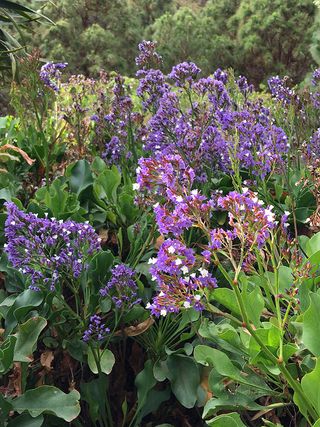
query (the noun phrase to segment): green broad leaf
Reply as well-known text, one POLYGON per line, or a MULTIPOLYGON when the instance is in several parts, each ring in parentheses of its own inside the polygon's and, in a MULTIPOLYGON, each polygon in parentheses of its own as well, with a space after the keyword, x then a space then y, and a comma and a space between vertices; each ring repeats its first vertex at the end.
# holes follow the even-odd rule
POLYGON ((279 290, 281 293, 285 293, 288 288, 292 285, 293 277, 292 273, 292 269, 286 266, 280 266, 278 270, 279 278, 279 290))
POLYGON ((112 168, 104 171, 103 173, 99 174, 97 178, 94 183, 94 190, 95 196, 99 199, 107 199, 111 202, 116 203, 117 199, 117 190, 121 182, 121 175, 118 170, 114 165, 112 168))
POLYGON ((197 362, 205 366, 213 366, 220 375, 234 379, 241 378, 239 369, 235 367, 227 355, 221 351, 211 347, 204 345, 197 345, 194 350, 194 357, 197 362))
POLYGON ((315 424, 314 423, 312 427, 320 427, 320 417, 319 420, 317 420, 315 424))
POLYGON ((31 390, 26 391, 23 395, 11 401, 14 410, 20 414, 26 411, 33 417, 37 417, 43 413, 52 414, 59 418, 61 418, 68 422, 70 422, 76 418, 80 412, 80 403, 79 405, 80 394, 75 390, 71 391, 68 395, 56 387, 44 385, 31 390))
POLYGON ((95 157, 92 163, 92 165, 91 167, 93 172, 98 175, 103 172, 108 168, 104 160, 99 157, 95 157))
POLYGON ((264 300, 260 289, 257 285, 249 292, 248 285, 248 281, 246 276, 242 274, 241 279, 242 291, 241 291, 243 302, 245 306, 248 317, 253 324, 258 328, 261 324, 260 319, 264 306, 264 300))
POLYGON ((320 251, 320 232, 318 232, 318 233, 312 236, 312 238, 307 241, 305 246, 305 250, 308 257, 310 257, 317 252, 320 251))
MULTIPOLYGON (((99 355, 100 361, 101 371, 106 374, 110 374, 115 363, 115 359, 114 355, 109 349, 105 349, 103 350, 99 349, 99 355)), ((99 372, 95 358, 91 348, 89 346, 88 353, 88 364, 90 369, 94 374, 98 374, 99 372)))
POLYGON ((12 406, 9 402, 7 398, 5 398, 3 394, 0 394, 0 424, 1 426, 5 426, 9 416, 10 411, 12 411, 12 406))
POLYGON ((156 361, 153 367, 153 373, 154 377, 157 381, 161 382, 168 378, 169 378, 169 372, 166 360, 159 360, 157 361, 156 361))
POLYGON ((200 383, 200 375, 198 367, 192 358, 175 354, 168 357, 167 361, 168 371, 168 375, 171 385, 172 391, 180 403, 187 408, 192 408, 195 404, 197 400, 197 390, 200 383))
POLYGON ((0 373, 5 374, 11 367, 13 362, 14 356, 14 350, 16 341, 16 337, 11 335, 9 335, 4 342, 1 343, 0 352, 0 373))
POLYGON ((153 365, 151 360, 147 360, 145 363, 144 368, 135 378, 135 385, 137 389, 138 405, 137 412, 140 412, 147 400, 148 395, 157 382, 153 375, 153 365))
MULTIPOLYGON (((304 376, 301 381, 301 387, 303 391, 305 396, 315 409, 318 414, 320 414, 320 358, 318 358, 315 367, 313 371, 305 375, 304 376)), ((300 397, 296 392, 294 395, 294 401, 298 406, 301 412, 305 415, 307 411, 303 403, 300 399, 300 397)))
POLYGON ((120 211, 122 215, 127 221, 128 223, 132 223, 136 218, 139 211, 138 207, 134 204, 134 197, 132 194, 122 193, 119 196, 118 200, 120 211))
POLYGON ((93 284, 95 290, 98 291, 101 287, 106 282, 112 266, 113 265, 114 257, 111 252, 112 251, 106 250, 108 251, 100 251, 94 256, 90 262, 88 270, 88 276, 91 280, 93 284))
POLYGON ((107 376, 101 375, 100 377, 91 381, 87 383, 81 383, 81 395, 82 399, 88 403, 91 421, 95 422, 99 421, 100 414, 104 409, 103 407, 105 403, 104 399, 101 399, 101 395, 107 395, 108 383, 107 376))
POLYGON ((167 387, 163 390, 157 390, 153 389, 149 392, 147 400, 139 416, 139 419, 141 419, 147 415, 153 412, 157 411, 161 404, 169 399, 171 395, 171 392, 170 387, 167 387))
POLYGON ((214 290, 211 295, 212 299, 218 302, 228 309, 233 313, 240 316, 240 310, 234 293, 231 289, 225 288, 218 288, 214 290))
POLYGON ((72 168, 70 172, 71 172, 70 181, 70 187, 71 191, 75 193, 79 196, 81 192, 88 188, 88 187, 92 185, 93 181, 92 173, 91 172, 89 163, 85 160, 78 160, 72 168))
POLYGON ((46 319, 39 317, 33 317, 24 323, 19 326, 18 331, 16 335, 17 339, 14 352, 14 361, 23 362, 31 362, 33 359, 33 352, 36 346, 37 341, 42 330, 46 327, 47 323, 46 319))
POLYGON ((316 356, 320 356, 320 336, 319 332, 320 312, 320 295, 314 293, 310 293, 310 303, 309 307, 306 311, 303 316, 303 329, 302 340, 305 346, 316 356))
POLYGON ((242 421, 239 414, 238 414, 234 412, 232 413, 220 415, 218 416, 213 419, 206 421, 206 424, 210 427, 246 427, 246 426, 242 421))
POLYGON ((234 365, 230 359, 227 354, 217 349, 204 345, 197 345, 194 350, 194 357, 197 362, 205 366, 212 366, 218 374, 224 377, 231 379, 240 384, 259 389, 261 395, 272 393, 270 389, 265 383, 258 375, 252 376, 242 371, 234 365))
POLYGON ((15 301, 11 306, 7 313, 5 321, 5 325, 6 333, 10 334, 17 324, 24 319, 25 315, 38 306, 42 303, 43 299, 42 293, 33 291, 33 290, 28 289, 19 294, 15 301))
POLYGON ((42 426, 44 421, 44 417, 41 415, 37 416, 39 417, 33 418, 30 414, 26 413, 22 413, 22 414, 15 418, 11 421, 8 423, 8 427, 40 427, 42 426))
POLYGON ((250 411, 259 411, 267 408, 260 405, 253 400, 258 397, 251 396, 249 390, 245 393, 239 391, 239 387, 234 394, 225 391, 225 390, 216 397, 210 399, 205 405, 203 411, 202 417, 205 418, 211 417, 222 411, 234 410, 235 409, 239 411, 241 410, 250 411))

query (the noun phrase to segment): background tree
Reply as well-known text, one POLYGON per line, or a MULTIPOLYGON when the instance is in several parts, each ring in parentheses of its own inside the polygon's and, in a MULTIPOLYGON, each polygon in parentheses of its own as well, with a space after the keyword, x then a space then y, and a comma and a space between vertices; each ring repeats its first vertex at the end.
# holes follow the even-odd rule
POLYGON ((242 2, 233 18, 234 24, 237 28, 236 38, 237 42, 237 63, 236 68, 240 73, 244 74, 252 81, 257 83, 273 74, 288 75, 295 81, 300 81, 311 68, 312 60, 309 50, 312 36, 312 30, 315 12, 315 6, 312 0, 251 0, 242 2))

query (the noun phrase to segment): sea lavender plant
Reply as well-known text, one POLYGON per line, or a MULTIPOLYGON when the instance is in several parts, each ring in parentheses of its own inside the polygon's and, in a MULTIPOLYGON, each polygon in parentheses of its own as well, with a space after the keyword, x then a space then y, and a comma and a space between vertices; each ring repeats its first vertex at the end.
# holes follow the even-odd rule
POLYGON ((7 202, 6 206, 8 214, 5 225, 5 234, 7 241, 5 248, 9 260, 15 268, 17 268, 30 279, 30 289, 37 290, 43 289, 54 291, 58 286, 61 290, 63 283, 69 281, 76 282, 88 266, 88 261, 100 248, 100 239, 91 226, 87 223, 79 223, 70 220, 64 221, 53 218, 39 218, 37 214, 22 212, 13 202, 7 202))
POLYGON ((153 279, 157 281, 159 292, 152 302, 153 303, 147 305, 153 315, 158 316, 164 316, 168 313, 172 312, 176 313, 183 309, 193 308, 200 311, 204 309, 204 304, 202 300, 206 289, 214 289, 217 285, 217 281, 206 268, 202 268, 201 259, 197 258, 195 253, 192 248, 187 248, 181 241, 174 239, 168 239, 162 244, 158 253, 157 258, 151 258, 148 263, 152 264, 150 269, 153 279))
POLYGON ((134 279, 135 273, 132 269, 124 264, 120 264, 115 267, 111 270, 112 276, 108 283, 99 292, 102 297, 109 297, 112 301, 117 309, 128 309, 137 304, 141 301, 137 296, 138 292, 138 288, 136 283, 134 279))
POLYGON ((110 332, 110 328, 106 327, 101 316, 95 314, 90 317, 90 321, 88 326, 86 330, 85 330, 82 338, 84 342, 89 342, 90 340, 94 340, 103 341, 110 332))
POLYGON ((149 68, 153 68, 154 69, 159 67, 162 63, 162 57, 156 51, 157 42, 143 40, 138 46, 139 52, 140 52, 138 56, 135 60, 136 64, 140 69, 144 69, 145 70, 149 68))
POLYGON ((59 90, 59 85, 61 77, 61 70, 63 70, 69 64, 65 63, 57 63, 49 62, 42 66, 39 74, 41 79, 46 86, 52 89, 56 92, 60 91, 59 90))

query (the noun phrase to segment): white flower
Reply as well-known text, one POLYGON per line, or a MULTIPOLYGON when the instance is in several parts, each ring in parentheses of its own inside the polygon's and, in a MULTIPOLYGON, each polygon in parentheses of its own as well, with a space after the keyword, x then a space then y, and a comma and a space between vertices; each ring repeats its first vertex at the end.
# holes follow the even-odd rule
POLYGON ((150 259, 149 257, 148 264, 155 264, 157 262, 157 258, 153 257, 151 257, 150 259))
POLYGON ((189 301, 185 301, 183 304, 184 307, 186 308, 190 308, 191 305, 189 301))
POLYGON ((139 174, 141 172, 141 168, 139 165, 136 169, 136 173, 139 174))
POLYGON ((161 317, 162 316, 166 316, 167 314, 167 310, 166 309, 162 309, 160 312, 161 317))
POLYGON ((197 294, 197 295, 194 296, 194 298, 196 301, 200 301, 201 297, 201 296, 197 294))
POLYGON ((147 303, 145 308, 148 309, 150 309, 151 305, 149 301, 148 303, 147 303))
POLYGON ((187 266, 183 266, 182 268, 181 266, 181 270, 183 274, 187 274, 189 271, 188 267, 187 266))
POLYGON ((198 194, 198 190, 196 189, 195 189, 191 191, 191 194, 195 196, 199 195, 198 194))
POLYGON ((156 202, 153 206, 153 208, 157 208, 159 205, 158 201, 157 204, 156 202))
POLYGON ((173 246, 169 246, 168 248, 168 252, 169 254, 173 254, 175 252, 175 248, 173 246))
POLYGON ((152 281, 156 281, 157 279, 157 277, 156 276, 152 276, 151 279, 152 281))
POLYGON ((14 225, 17 223, 14 221, 15 220, 11 221, 11 223, 9 224, 14 225))
POLYGON ((182 264, 182 260, 179 258, 175 260, 175 263, 177 266, 182 264))
POLYGON ((178 196, 177 198, 176 196, 176 201, 179 203, 183 202, 183 197, 182 196, 178 196))
POLYGON ((208 277, 209 273, 208 270, 207 270, 203 268, 199 268, 198 270, 200 273, 202 277, 208 277))
POLYGON ((284 213, 287 217, 288 215, 289 217, 290 213, 289 211, 285 211, 284 213))
POLYGON ((140 188, 140 184, 138 183, 134 183, 132 187, 133 187, 133 190, 139 190, 140 188))
POLYGON ((163 291, 159 291, 161 292, 157 295, 160 297, 166 296, 165 295, 165 293, 163 291))

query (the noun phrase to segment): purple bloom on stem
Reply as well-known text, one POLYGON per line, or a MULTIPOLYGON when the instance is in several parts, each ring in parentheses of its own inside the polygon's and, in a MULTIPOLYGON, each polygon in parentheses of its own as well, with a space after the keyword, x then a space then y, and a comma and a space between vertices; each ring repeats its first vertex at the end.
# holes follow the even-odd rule
POLYGON ((157 43, 152 41, 148 41, 144 40, 138 46, 139 52, 140 52, 139 56, 135 58, 136 65, 145 70, 145 69, 150 68, 154 68, 153 66, 155 65, 160 66, 162 62, 162 57, 155 51, 157 43))
POLYGON ((82 338, 84 342, 88 342, 92 339, 97 339, 95 340, 102 341, 106 336, 106 335, 110 333, 110 329, 104 325, 103 321, 99 315, 94 315, 90 317, 90 321, 88 327, 85 331, 82 338))
POLYGON ((54 290, 57 284, 61 285, 63 280, 78 279, 87 268, 88 258, 96 253, 100 248, 100 239, 91 226, 86 223, 79 223, 69 220, 65 221, 47 218, 39 218, 36 214, 23 212, 12 202, 6 203, 8 215, 5 225, 5 234, 7 241, 5 250, 12 265, 31 278, 31 289, 39 289, 44 287, 50 290, 54 290))
POLYGON ((40 78, 46 86, 52 89, 56 92, 58 92, 59 88, 58 84, 60 80, 61 76, 61 71, 59 71, 63 69, 69 64, 65 63, 57 63, 49 62, 42 66, 39 74, 40 78))
POLYGON ((172 79, 178 87, 183 87, 186 83, 186 82, 191 86, 194 82, 198 75, 201 71, 201 69, 196 66, 197 65, 192 62, 183 62, 179 64, 178 64, 172 68, 172 70, 168 76, 168 78, 172 79))
POLYGON ((129 308, 141 301, 137 297, 138 288, 134 279, 135 273, 132 269, 124 264, 120 264, 112 269, 112 277, 109 281, 104 288, 100 289, 100 295, 103 297, 110 297, 117 308, 125 307, 129 308))

